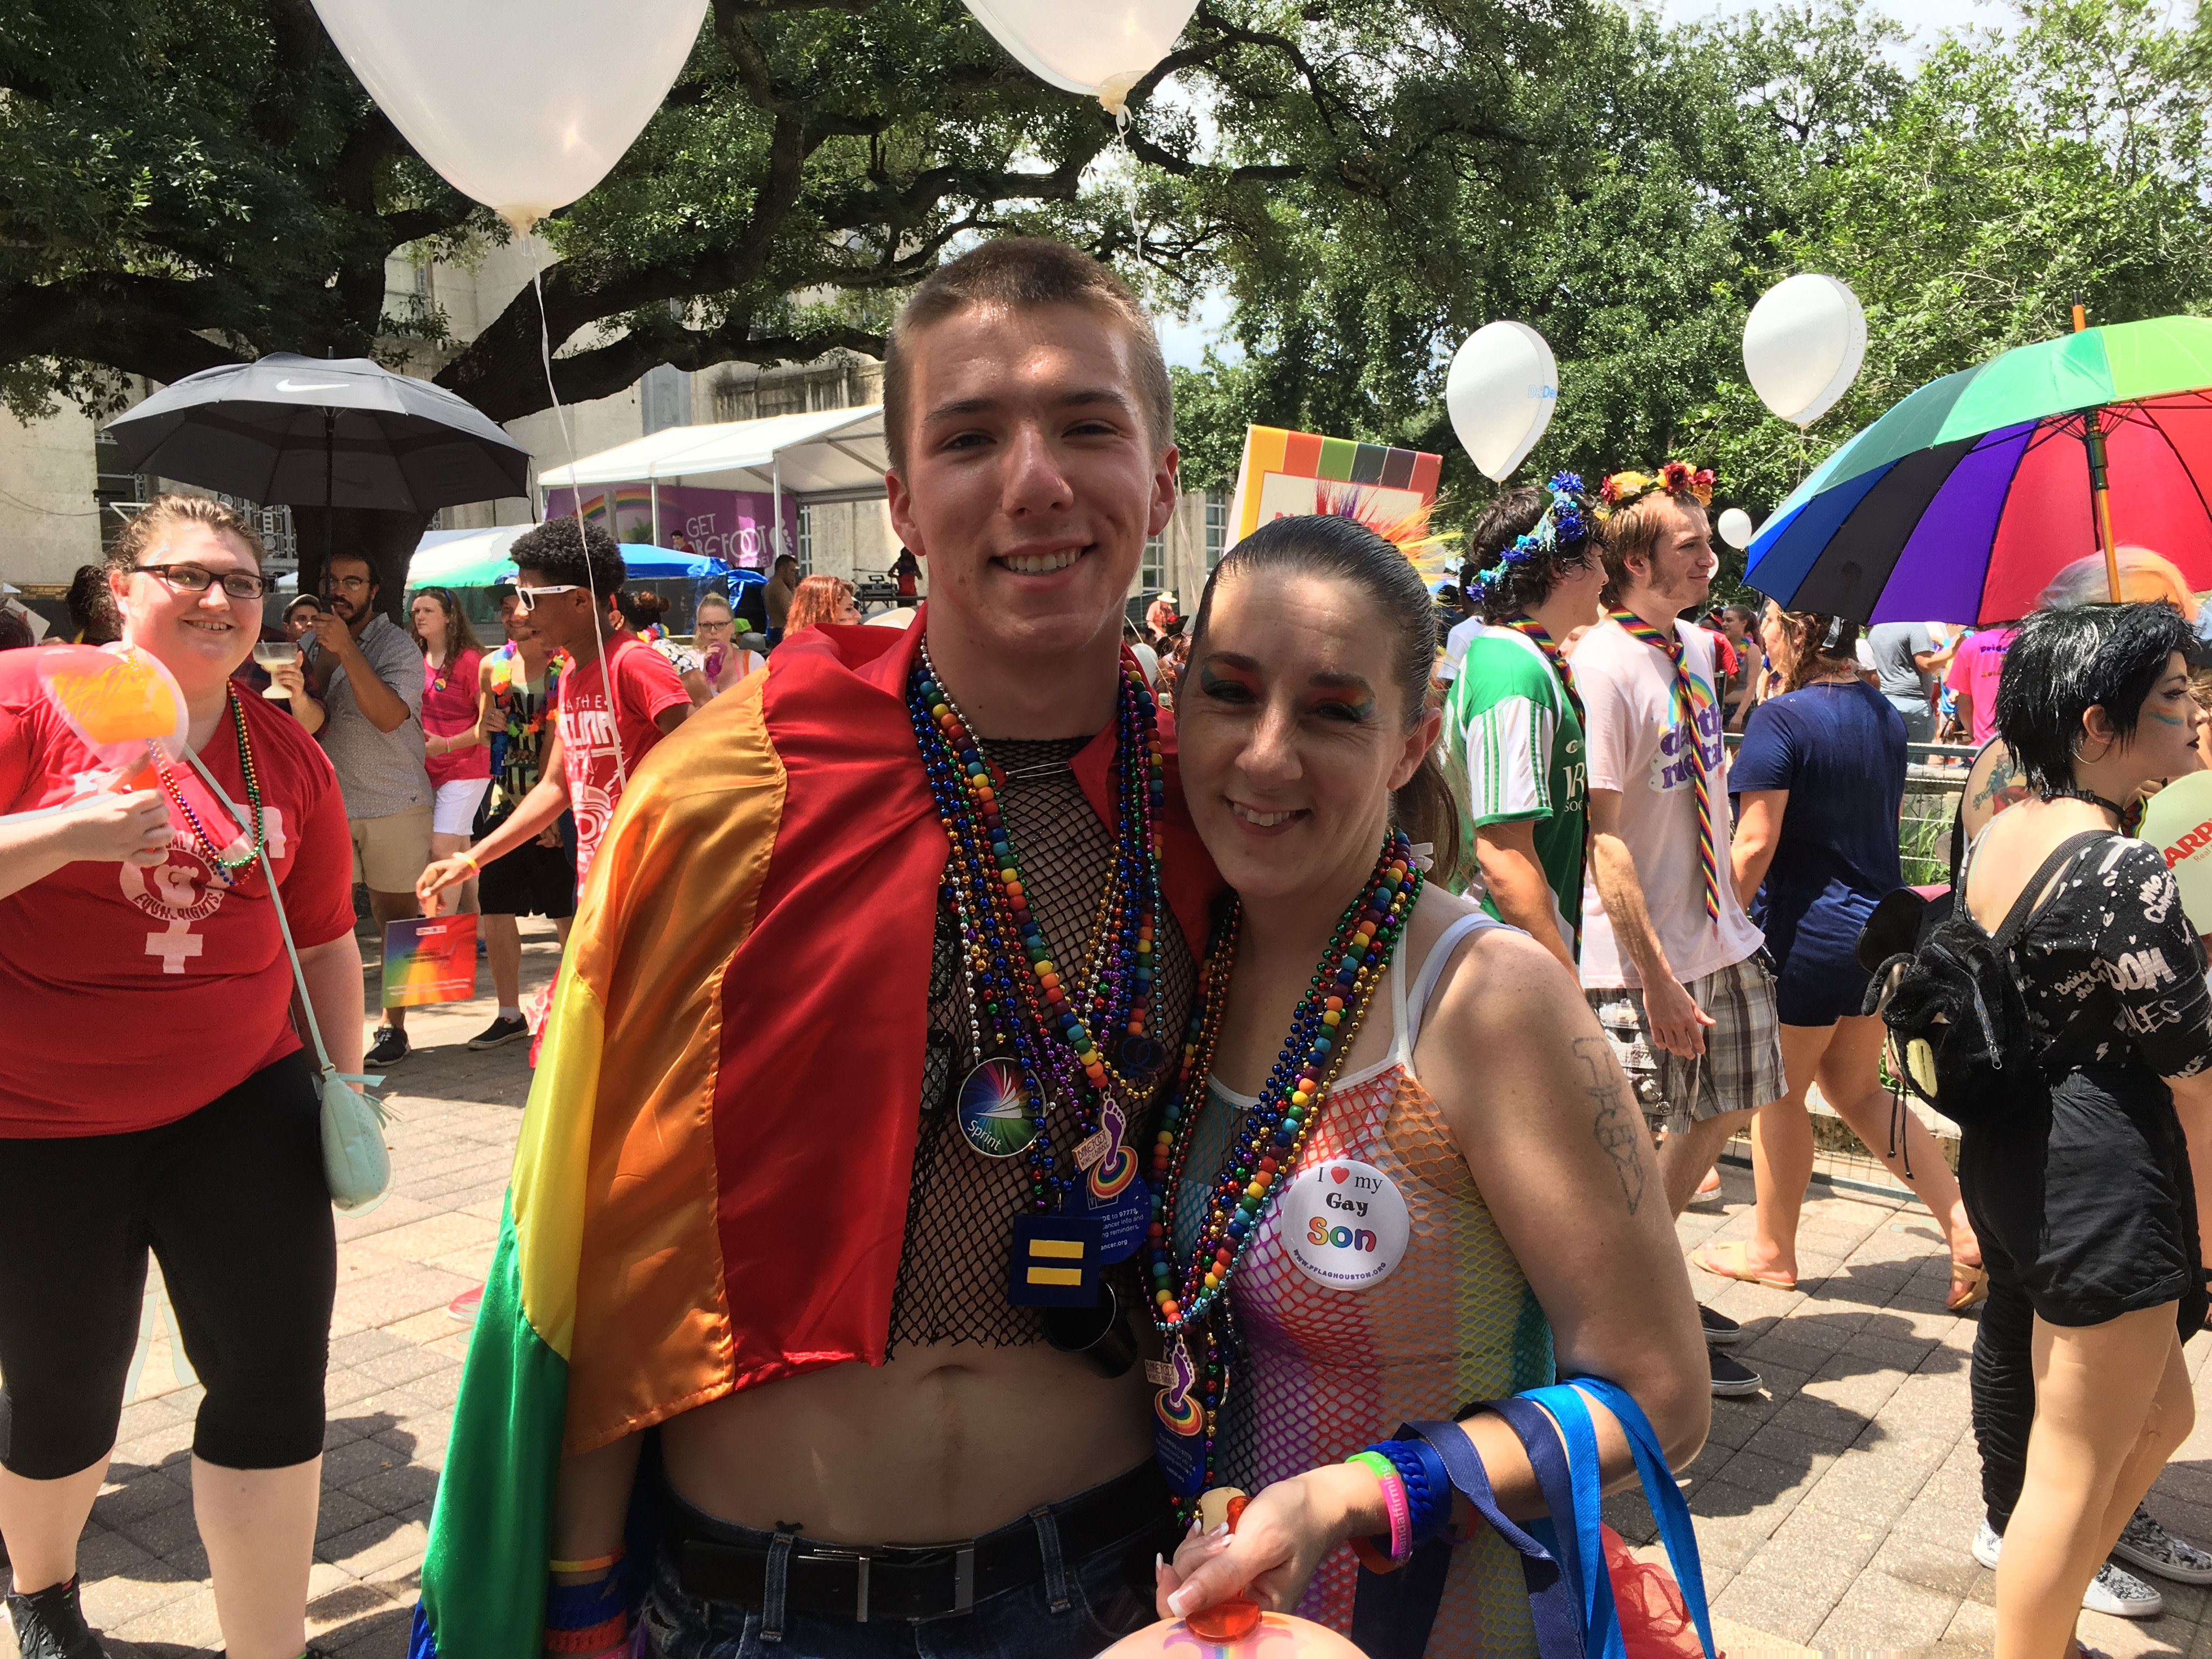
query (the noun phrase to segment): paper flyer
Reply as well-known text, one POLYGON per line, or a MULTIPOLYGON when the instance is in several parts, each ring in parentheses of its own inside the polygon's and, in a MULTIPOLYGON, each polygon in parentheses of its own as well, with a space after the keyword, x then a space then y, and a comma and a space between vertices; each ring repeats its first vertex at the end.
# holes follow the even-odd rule
POLYGON ((1365 493, 1360 517, 1374 520, 1407 520, 1435 505, 1440 477, 1441 455, 1267 427, 1249 426, 1230 516, 1230 546, 1275 518, 1312 514, 1325 510, 1322 492, 1331 483, 1360 487, 1365 493))
POLYGON ((386 923, 382 976, 382 1006, 387 1008, 416 1006, 471 1000, 477 994, 476 915, 465 913, 386 923))

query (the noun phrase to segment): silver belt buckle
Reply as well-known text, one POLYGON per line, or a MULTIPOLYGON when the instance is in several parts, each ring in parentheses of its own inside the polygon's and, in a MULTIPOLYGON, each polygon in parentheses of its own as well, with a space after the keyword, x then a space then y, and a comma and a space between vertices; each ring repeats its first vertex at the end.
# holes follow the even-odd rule
POLYGON ((854 1617, 856 1623, 868 1623, 870 1593, 870 1564, 872 1552, 868 1550, 818 1547, 810 1552, 810 1559, 820 1560, 850 1559, 857 1564, 856 1608, 854 1617))

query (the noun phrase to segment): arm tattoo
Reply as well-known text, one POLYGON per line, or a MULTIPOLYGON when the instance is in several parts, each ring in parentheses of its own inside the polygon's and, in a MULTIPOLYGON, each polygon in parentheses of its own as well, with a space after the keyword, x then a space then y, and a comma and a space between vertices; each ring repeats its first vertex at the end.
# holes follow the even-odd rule
POLYGON ((1583 1091, 1595 1107, 1594 1137, 1613 1162, 1631 1215, 1637 1212, 1644 1195, 1646 1175, 1641 1160, 1636 1115, 1622 1097, 1621 1077, 1607 1038, 1586 1036, 1574 1040, 1571 1046, 1589 1076, 1583 1091))

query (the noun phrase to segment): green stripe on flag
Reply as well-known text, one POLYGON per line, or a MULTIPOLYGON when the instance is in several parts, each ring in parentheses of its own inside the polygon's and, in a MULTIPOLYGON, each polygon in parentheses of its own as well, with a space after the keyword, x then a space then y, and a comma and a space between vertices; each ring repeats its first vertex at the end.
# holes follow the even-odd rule
POLYGON ((568 1385, 568 1364, 531 1327, 522 1309, 517 1238, 511 1211, 504 1206, 500 1239, 475 1324, 431 1522, 422 1573, 422 1607, 439 1659, 538 1659, 568 1385))

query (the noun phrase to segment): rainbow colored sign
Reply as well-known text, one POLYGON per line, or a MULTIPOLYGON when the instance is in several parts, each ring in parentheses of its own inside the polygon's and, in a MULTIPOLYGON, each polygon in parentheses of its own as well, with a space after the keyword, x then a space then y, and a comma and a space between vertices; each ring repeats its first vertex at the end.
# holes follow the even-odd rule
POLYGON ((1249 426, 1231 514, 1231 545, 1263 524, 1282 517, 1308 515, 1333 509, 1324 502, 1324 489, 1332 483, 1360 487, 1362 519, 1408 520, 1433 506, 1439 484, 1441 455, 1268 427, 1249 426))
POLYGON ((386 924, 382 973, 382 1007, 409 1007, 471 1000, 477 993, 476 915, 471 912, 449 915, 392 921, 386 924))

